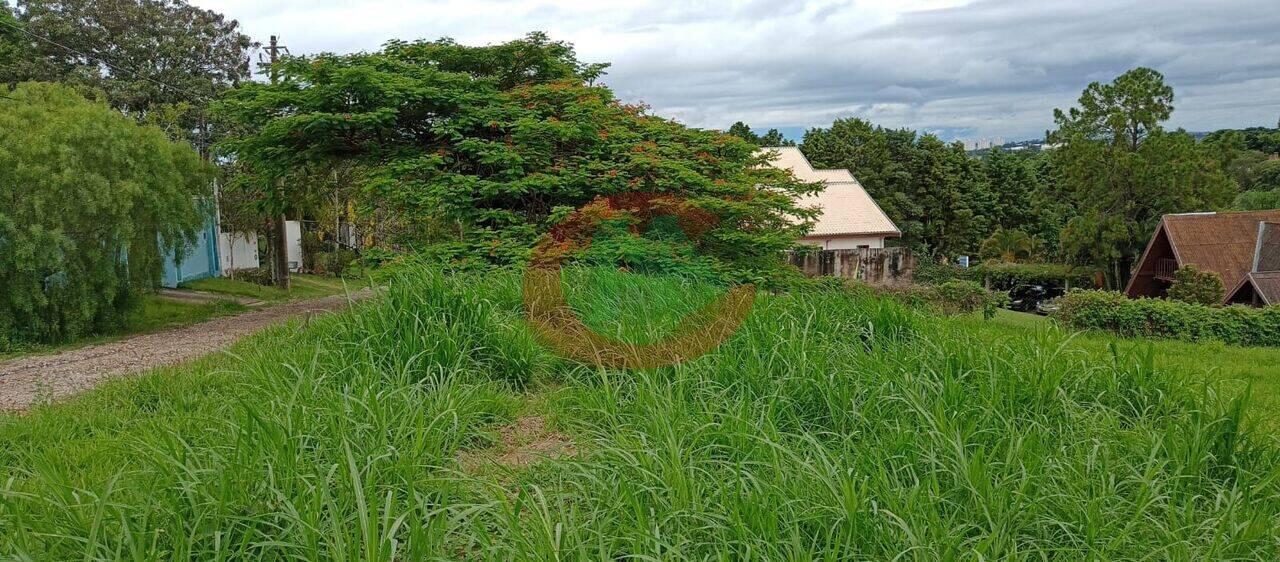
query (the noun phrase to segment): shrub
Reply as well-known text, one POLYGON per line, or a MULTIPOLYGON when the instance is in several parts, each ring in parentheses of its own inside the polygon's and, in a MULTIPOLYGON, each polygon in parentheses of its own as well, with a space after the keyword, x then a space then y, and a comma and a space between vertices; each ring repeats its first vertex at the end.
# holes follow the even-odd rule
POLYGON ((0 100, 0 199, 6 203, 0 207, 0 332, 6 340, 51 343, 119 329, 140 300, 138 294, 157 285, 162 271, 162 250, 179 251, 192 241, 204 218, 196 202, 208 186, 212 171, 189 145, 170 142, 159 128, 141 125, 104 104, 89 102, 67 86, 25 82, 0 100))
POLYGON ((1003 293, 989 291, 975 281, 952 280, 936 285, 926 285, 918 284, 903 286, 877 287, 861 285, 871 292, 891 297, 913 307, 927 310, 934 313, 947 315, 966 314, 982 311, 984 318, 992 318, 998 309, 1006 304, 1008 296, 1003 293))
POLYGON ((1081 288, 1094 286, 1093 271, 1064 264, 1042 263, 989 263, 966 268, 950 263, 920 263, 914 273, 914 278, 917 283, 938 284, 953 280, 969 280, 987 284, 994 289, 1008 291, 1019 286, 1032 284, 1059 287, 1081 288))
POLYGON ((1236 345, 1280 347, 1280 307, 1275 306, 1259 309, 1237 306, 1218 308, 1178 301, 1155 299, 1142 299, 1132 300, 1117 292, 1089 290, 1074 290, 1058 299, 1058 310, 1053 314, 1056 320, 1074 329, 1101 329, 1132 337, 1139 336, 1160 337, 1190 341, 1214 340, 1236 345))
POLYGON ((977 280, 975 268, 967 268, 948 262, 938 262, 930 260, 925 260, 917 265, 913 275, 915 282, 925 284, 939 284, 956 279, 965 280, 977 280))
POLYGON ((1081 269, 1066 264, 1038 263, 1021 264, 1017 263, 992 263, 975 266, 973 275, 975 280, 983 281, 993 288, 1007 291, 1023 285, 1042 285, 1056 287, 1067 287, 1080 288, 1093 286, 1093 272, 1087 269, 1081 269))
POLYGON ((1177 270, 1174 275, 1174 280, 1168 291, 1168 297, 1172 300, 1209 306, 1219 305, 1224 301, 1225 291, 1221 277, 1217 272, 1199 270, 1193 265, 1187 265, 1177 270))

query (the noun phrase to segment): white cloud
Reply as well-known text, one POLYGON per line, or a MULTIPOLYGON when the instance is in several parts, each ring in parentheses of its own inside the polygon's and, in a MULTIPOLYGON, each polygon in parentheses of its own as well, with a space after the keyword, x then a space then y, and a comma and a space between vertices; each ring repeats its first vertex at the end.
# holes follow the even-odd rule
POLYGON ((932 0, 888 1, 852 0, 637 1, 621 2, 487 0, 414 2, 406 0, 320 0, 304 1, 194 0, 242 22, 246 32, 259 41, 278 33, 295 54, 377 49, 385 40, 451 37, 465 43, 496 43, 538 29, 575 44, 582 60, 614 63, 605 79, 625 100, 649 102, 656 112, 701 127, 724 127, 739 119, 759 128, 824 126, 836 117, 865 116, 883 125, 1011 138, 1036 137, 1052 124, 1051 109, 1071 104, 1090 80, 1109 80, 1132 66, 1147 65, 1162 71, 1178 93, 1173 125, 1196 130, 1275 123, 1280 107, 1280 13, 1268 0, 1117 2, 1099 0, 1063 2, 932 0))

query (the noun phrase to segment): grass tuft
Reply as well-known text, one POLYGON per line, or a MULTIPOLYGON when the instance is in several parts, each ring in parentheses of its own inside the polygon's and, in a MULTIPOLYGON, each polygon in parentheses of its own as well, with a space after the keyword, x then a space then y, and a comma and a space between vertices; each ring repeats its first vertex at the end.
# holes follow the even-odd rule
MULTIPOLYGON (((1276 441, 1253 425, 1248 394, 1205 384, 1172 369, 1146 344, 1082 345, 1066 332, 922 316, 889 301, 832 291, 760 296, 746 325, 716 352, 679 365, 633 372, 591 368, 552 357, 535 342, 522 320, 517 274, 447 276, 435 271, 408 269, 391 276, 386 294, 345 313, 278 327, 238 344, 230 355, 107 385, 70 401, 0 421, 0 555, 23 558, 422 560, 683 559, 1274 559, 1280 537, 1276 441), (493 447, 493 436, 531 414, 553 420, 555 434, 573 442, 576 453, 499 471, 468 470, 464 460, 493 447)), ((719 289, 671 277, 642 277, 605 270, 566 271, 568 299, 589 325, 614 337, 639 342, 661 337, 681 316, 715 296, 719 289)))

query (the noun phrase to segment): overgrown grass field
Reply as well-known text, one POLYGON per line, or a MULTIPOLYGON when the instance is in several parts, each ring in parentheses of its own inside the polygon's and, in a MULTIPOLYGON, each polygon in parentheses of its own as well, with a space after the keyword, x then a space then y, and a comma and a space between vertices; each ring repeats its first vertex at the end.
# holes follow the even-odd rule
MULTIPOLYGON (((834 291, 761 295, 744 328, 713 354, 680 365, 642 371, 599 370, 560 360, 539 347, 522 321, 518 275, 448 276, 425 269, 394 275, 385 295, 350 312, 269 330, 236 346, 232 356, 115 382, 70 401, 0 420, 0 554, 20 559, 547 560, 1149 559, 1276 559, 1280 505, 1275 438, 1249 429, 1247 403, 1239 390, 1161 368, 1150 346, 1138 344, 1100 350, 1080 346, 1060 330, 988 330, 983 323, 927 317, 889 301, 834 291), (466 458, 501 446, 505 429, 529 417, 540 417, 573 446, 571 455, 528 464, 478 468, 466 458)), ((586 323, 634 343, 653 339, 718 291, 673 278, 641 277, 601 269, 566 272, 566 291, 586 323)))

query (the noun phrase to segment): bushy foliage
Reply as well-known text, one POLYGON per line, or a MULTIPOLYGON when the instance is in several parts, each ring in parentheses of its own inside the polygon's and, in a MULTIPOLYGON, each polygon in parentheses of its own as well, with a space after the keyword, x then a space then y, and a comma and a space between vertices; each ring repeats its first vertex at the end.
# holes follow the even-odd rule
POLYGON ((933 262, 919 264, 914 273, 914 278, 917 282, 929 284, 939 284, 952 280, 968 280, 988 284, 994 289, 1009 290, 1026 285, 1037 285, 1078 288, 1090 287, 1094 285, 1094 272, 1087 268, 1081 268, 1065 264, 1041 263, 987 263, 966 268, 954 264, 933 262))
POLYGON ((1237 189, 1234 182, 1223 172, 1216 150, 1197 142, 1185 131, 1166 131, 1162 125, 1173 114, 1173 89, 1164 83, 1162 74, 1148 68, 1135 68, 1107 83, 1092 82, 1080 96, 1077 107, 1054 111, 1057 128, 1048 138, 1061 146, 1053 151, 1062 199, 1077 208, 1077 215, 1069 220, 1061 235, 1062 252, 1071 260, 1105 270, 1110 286, 1119 287, 1128 277, 1128 268, 1139 256, 1161 216, 1166 213, 1223 209, 1231 203, 1237 189))
POLYGON ((1065 264, 1043 263, 989 263, 973 267, 975 277, 990 285, 994 289, 1007 290, 1026 285, 1041 285, 1055 287, 1065 287, 1079 288, 1092 287, 1094 283, 1094 271, 1065 264))
POLYGON ((141 126, 108 106, 87 101, 66 86, 25 82, 0 100, 0 202, 0 311, 0 333, 15 341, 53 342, 117 328, 136 304, 139 292, 155 287, 162 271, 161 247, 174 252, 191 241, 204 218, 196 203, 212 174, 189 145, 170 142, 158 128, 141 126))
POLYGON ((278 65, 279 84, 250 84, 230 93, 219 106, 221 116, 238 131, 220 147, 259 177, 267 197, 281 197, 273 181, 301 168, 358 165, 364 200, 393 211, 406 228, 391 242, 445 256, 450 260, 502 265, 524 263, 536 239, 573 210, 601 196, 623 193, 654 192, 676 195, 715 215, 720 223, 695 243, 697 254, 711 258, 727 276, 745 280, 782 267, 779 257, 803 232, 811 214, 795 205, 796 196, 818 188, 768 166, 753 144, 732 136, 694 129, 648 114, 644 107, 622 104, 607 87, 592 84, 602 67, 578 62, 571 47, 536 33, 523 39, 489 47, 466 47, 447 41, 392 43, 377 53, 290 58, 278 65))
POLYGON ((976 271, 973 267, 963 267, 949 261, 945 262, 927 259, 922 259, 917 265, 913 275, 914 282, 924 284, 939 284, 953 279, 968 280, 973 280, 977 278, 976 271))
POLYGON ((1251 346, 1280 346, 1280 307, 1274 306, 1261 309, 1238 306, 1219 308, 1176 301, 1157 299, 1129 299, 1119 292, 1075 290, 1056 300, 1058 307, 1053 316, 1061 323, 1075 329, 1097 329, 1110 331, 1126 336, 1148 336, 1193 341, 1215 340, 1231 344, 1251 346))
POLYGON ((1200 270, 1193 265, 1188 265, 1178 269, 1175 273, 1173 282, 1167 291, 1168 298, 1172 300, 1208 306, 1220 305, 1225 297, 1225 290, 1221 277, 1217 272, 1200 270))
POLYGON ((245 62, 254 43, 242 32, 237 21, 180 0, 117 0, 109 2, 78 0, 15 0, 13 14, 0 0, 0 20, 15 22, 23 31, 0 23, 0 83, 39 81, 64 83, 101 97, 112 106, 143 122, 161 126, 171 138, 202 142, 215 132, 207 128, 203 110, 213 96, 250 77, 250 66, 245 62), (17 51, 6 61, 5 36, 12 38, 17 51))
POLYGON ((1247 191, 1239 194, 1232 205, 1235 210, 1248 211, 1256 211, 1263 210, 1280 209, 1280 188, 1268 191, 1247 191))
POLYGON ((998 309, 1007 305, 1008 294, 990 291, 977 282, 964 280, 953 279, 935 285, 915 284, 900 286, 873 287, 868 289, 874 293, 893 298, 910 306, 926 310, 932 313, 947 315, 967 314, 981 312, 986 319, 993 318, 998 309))

